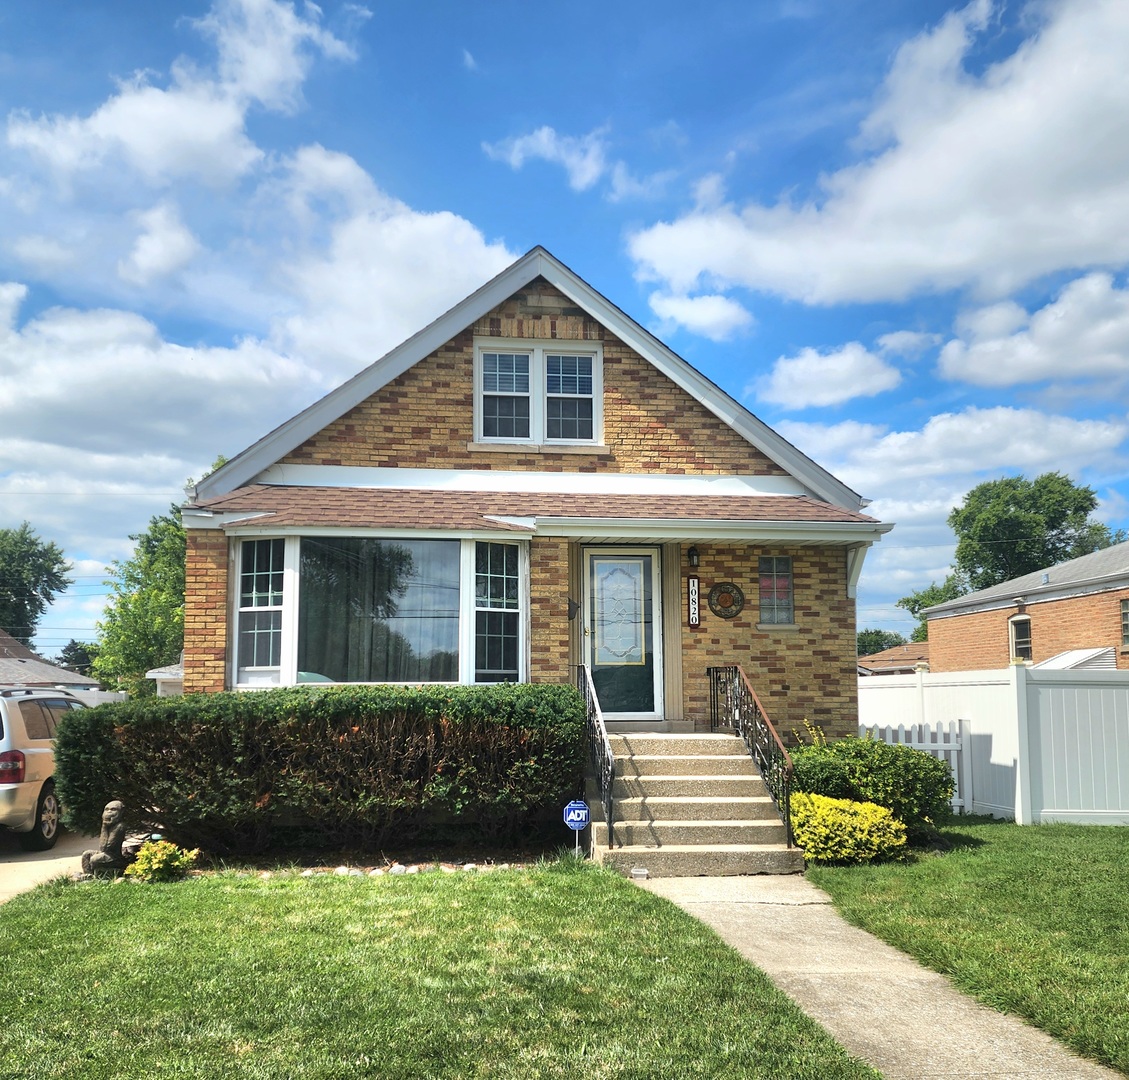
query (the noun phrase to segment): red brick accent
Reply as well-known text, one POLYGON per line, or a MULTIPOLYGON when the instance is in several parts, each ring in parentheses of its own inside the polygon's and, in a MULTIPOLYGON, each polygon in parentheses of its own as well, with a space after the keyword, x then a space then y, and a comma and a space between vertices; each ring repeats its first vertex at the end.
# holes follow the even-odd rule
MULTIPOLYGON (((1023 612, 1031 618, 1032 662, 1039 663, 1066 650, 1113 646, 1118 669, 1129 669, 1129 647, 1122 645, 1121 602, 1129 599, 1129 587, 1115 590, 1041 602, 1035 601, 1026 604, 1023 612)), ((930 670, 936 672, 995 669, 1008 666, 1010 659, 1009 619, 1020 612, 1014 604, 1005 608, 929 620, 930 670)))
POLYGON ((221 531, 187 529, 186 533, 187 545, 184 632, 184 688, 186 693, 220 691, 226 688, 227 654, 227 624, 229 616, 228 587, 228 539, 221 531))

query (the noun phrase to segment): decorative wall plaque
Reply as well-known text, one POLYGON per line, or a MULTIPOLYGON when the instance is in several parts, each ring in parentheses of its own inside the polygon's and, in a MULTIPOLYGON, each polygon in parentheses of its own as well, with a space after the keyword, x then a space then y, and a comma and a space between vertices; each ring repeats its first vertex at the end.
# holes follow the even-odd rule
POLYGON ((744 595, 739 586, 733 583, 726 582, 716 584, 710 591, 708 595, 708 603, 711 610, 714 614, 722 618, 732 618, 739 614, 744 606, 745 600, 744 595))

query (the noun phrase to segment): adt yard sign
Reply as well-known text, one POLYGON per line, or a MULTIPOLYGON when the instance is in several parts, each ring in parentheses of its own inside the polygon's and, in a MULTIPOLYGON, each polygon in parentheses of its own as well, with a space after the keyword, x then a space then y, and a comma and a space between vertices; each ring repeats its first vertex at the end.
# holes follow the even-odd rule
POLYGON ((574 800, 564 807, 564 821, 567 826, 574 831, 575 839, 575 848, 578 858, 580 854, 580 832, 589 825, 590 814, 588 805, 584 801, 574 800))
POLYGON ((588 826, 590 817, 589 807, 584 801, 572 801, 564 808, 564 822, 571 829, 578 832, 588 826))

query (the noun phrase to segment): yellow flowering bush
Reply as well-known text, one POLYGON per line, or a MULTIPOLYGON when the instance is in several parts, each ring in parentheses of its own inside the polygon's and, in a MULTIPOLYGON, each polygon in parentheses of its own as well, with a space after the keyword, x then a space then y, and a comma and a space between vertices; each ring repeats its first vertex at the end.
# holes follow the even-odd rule
POLYGON ((791 822, 796 843, 803 849, 806 861, 829 863, 856 863, 896 859, 902 855, 906 842, 906 826, 886 808, 873 803, 834 798, 802 792, 794 792, 790 801, 791 822))

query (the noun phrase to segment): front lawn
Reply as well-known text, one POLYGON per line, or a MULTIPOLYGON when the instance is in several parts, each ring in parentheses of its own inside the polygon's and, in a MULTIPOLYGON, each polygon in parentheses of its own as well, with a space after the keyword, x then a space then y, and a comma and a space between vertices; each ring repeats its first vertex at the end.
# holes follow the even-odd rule
POLYGON ((954 848, 945 854, 921 856, 914 863, 809 869, 808 877, 829 893, 844 917, 951 978, 956 986, 994 1008, 1023 1017, 1087 1057, 1129 1073, 1129 828, 1061 825, 1027 826, 973 819, 942 830, 954 848))
POLYGON ((565 861, 530 869, 378 878, 206 875, 169 885, 55 883, 0 906, 0 1077, 40 1078, 179 1077, 443 1077, 820 1078, 875 1078, 728 946, 686 914, 610 872, 565 861))

